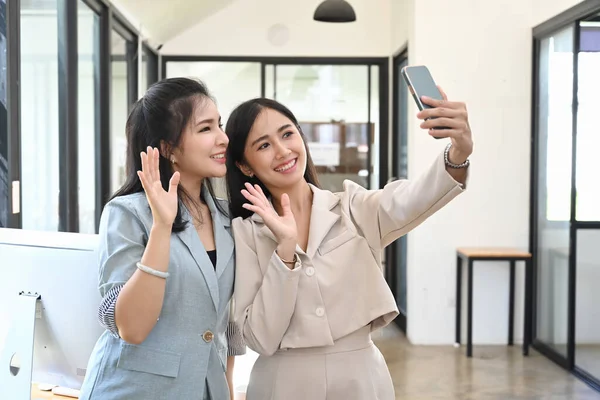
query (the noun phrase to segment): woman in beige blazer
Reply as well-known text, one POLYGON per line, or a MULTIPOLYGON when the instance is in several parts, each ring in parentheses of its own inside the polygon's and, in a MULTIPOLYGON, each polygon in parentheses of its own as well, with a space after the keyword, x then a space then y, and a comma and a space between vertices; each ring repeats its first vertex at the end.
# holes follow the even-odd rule
POLYGON ((465 104, 424 99, 432 108, 417 114, 424 121, 421 126, 432 135, 450 138, 450 142, 424 175, 412 181, 400 180, 387 184, 382 190, 367 190, 352 181, 344 181, 344 191, 335 193, 319 189, 315 171, 304 136, 294 115, 283 105, 268 99, 253 99, 238 106, 229 117, 226 129, 230 141, 227 153, 227 172, 233 232, 236 246, 235 319, 248 346, 260 355, 252 370, 246 400, 334 400, 365 399, 394 400, 394 388, 384 358, 371 341, 371 332, 385 326, 398 315, 397 305, 381 271, 381 249, 417 226, 463 191, 467 177, 468 157, 472 151, 472 141, 465 104), (452 128, 434 132, 433 128, 442 126, 452 128))

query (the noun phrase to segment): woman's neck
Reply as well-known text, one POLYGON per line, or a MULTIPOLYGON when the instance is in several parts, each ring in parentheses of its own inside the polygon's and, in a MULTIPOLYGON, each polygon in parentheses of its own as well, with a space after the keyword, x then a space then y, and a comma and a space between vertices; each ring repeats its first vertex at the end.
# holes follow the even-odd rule
POLYGON ((281 196, 285 193, 289 196, 291 209, 295 216, 299 216, 304 214, 311 209, 313 196, 312 190, 306 180, 302 179, 299 183, 292 187, 284 189, 276 189, 270 190, 272 197, 273 205, 278 214, 282 215, 281 201, 280 203, 281 196))
POLYGON ((193 204, 186 204, 186 206, 197 206, 203 203, 201 198, 203 179, 186 179, 182 175, 179 184, 185 192, 189 198, 181 199, 185 203, 193 201, 193 204))

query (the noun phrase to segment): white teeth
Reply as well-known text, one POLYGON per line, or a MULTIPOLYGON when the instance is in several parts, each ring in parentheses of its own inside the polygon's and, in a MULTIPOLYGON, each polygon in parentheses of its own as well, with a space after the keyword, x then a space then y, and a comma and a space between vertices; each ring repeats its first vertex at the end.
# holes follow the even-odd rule
POLYGON ((296 162, 296 159, 292 160, 291 161, 280 168, 278 168, 275 170, 279 172, 283 172, 287 170, 288 170, 294 166, 296 162))
POLYGON ((223 159, 225 156, 224 152, 223 154, 219 154, 214 156, 211 156, 211 158, 216 159, 223 159))

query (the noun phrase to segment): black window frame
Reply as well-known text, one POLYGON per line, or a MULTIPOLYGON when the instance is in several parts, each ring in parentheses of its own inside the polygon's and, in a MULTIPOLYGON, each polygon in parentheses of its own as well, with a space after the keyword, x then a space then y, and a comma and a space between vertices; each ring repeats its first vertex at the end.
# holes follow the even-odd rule
MULTIPOLYGON (((127 41, 126 54, 128 73, 128 99, 129 108, 138 98, 138 50, 140 46, 140 33, 108 0, 57 0, 58 68, 58 95, 56 101, 65 106, 59 108, 59 222, 58 231, 79 232, 79 196, 78 181, 91 178, 78 176, 78 65, 77 8, 81 1, 99 16, 99 34, 95 39, 94 81, 95 89, 95 132, 94 144, 96 197, 95 202, 95 231, 98 232, 100 217, 104 206, 111 195, 110 180, 110 169, 111 151, 110 144, 111 98, 111 35, 114 30, 127 41)), ((7 41, 7 91, 8 173, 9 191, 7 228, 22 229, 21 156, 21 109, 20 76, 21 0, 6 1, 7 41)), ((153 80, 159 80, 159 54, 146 42, 141 45, 142 51, 149 56, 148 70, 153 80)))
POLYGON ((532 93, 530 189, 530 223, 529 247, 532 254, 534 266, 534 281, 532 298, 533 304, 533 344, 535 349, 582 380, 596 390, 600 392, 600 377, 595 377, 577 366, 575 362, 576 293, 577 249, 577 232, 584 229, 600 229, 600 221, 577 221, 576 214, 577 123, 578 103, 578 61, 580 33, 580 22, 600 14, 600 0, 586 0, 532 29, 532 93), (571 175, 571 202, 570 217, 568 221, 544 221, 544 227, 569 228, 568 284, 567 307, 567 353, 565 357, 537 337, 538 299, 537 294, 539 290, 538 251, 537 247, 539 232, 538 233, 540 211, 546 215, 546 202, 538 203, 540 179, 546 179, 545 172, 539 170, 540 160, 545 156, 546 148, 544 143, 540 143, 539 126, 539 60, 542 40, 553 34, 570 26, 574 27, 573 44, 573 89, 572 112, 573 119, 571 132, 572 138, 571 175))

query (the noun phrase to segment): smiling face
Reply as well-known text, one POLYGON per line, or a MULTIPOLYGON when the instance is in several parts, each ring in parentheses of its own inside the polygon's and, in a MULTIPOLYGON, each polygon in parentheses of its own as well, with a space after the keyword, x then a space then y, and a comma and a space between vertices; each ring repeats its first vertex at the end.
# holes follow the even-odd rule
POLYGON ((292 186, 304 179, 307 162, 307 157, 305 145, 299 130, 291 120, 282 114, 270 108, 264 108, 257 117, 249 133, 244 150, 244 157, 245 163, 239 166, 248 177, 254 175, 268 188, 284 189, 292 186))
POLYGON ((226 173, 226 161, 225 154, 229 140, 227 136, 222 129, 221 118, 214 102, 208 98, 198 99, 195 103, 193 115, 182 134, 181 142, 173 151, 170 159, 175 161, 173 165, 175 171, 179 171, 183 180, 192 179, 194 180, 213 177, 223 177, 226 173))

